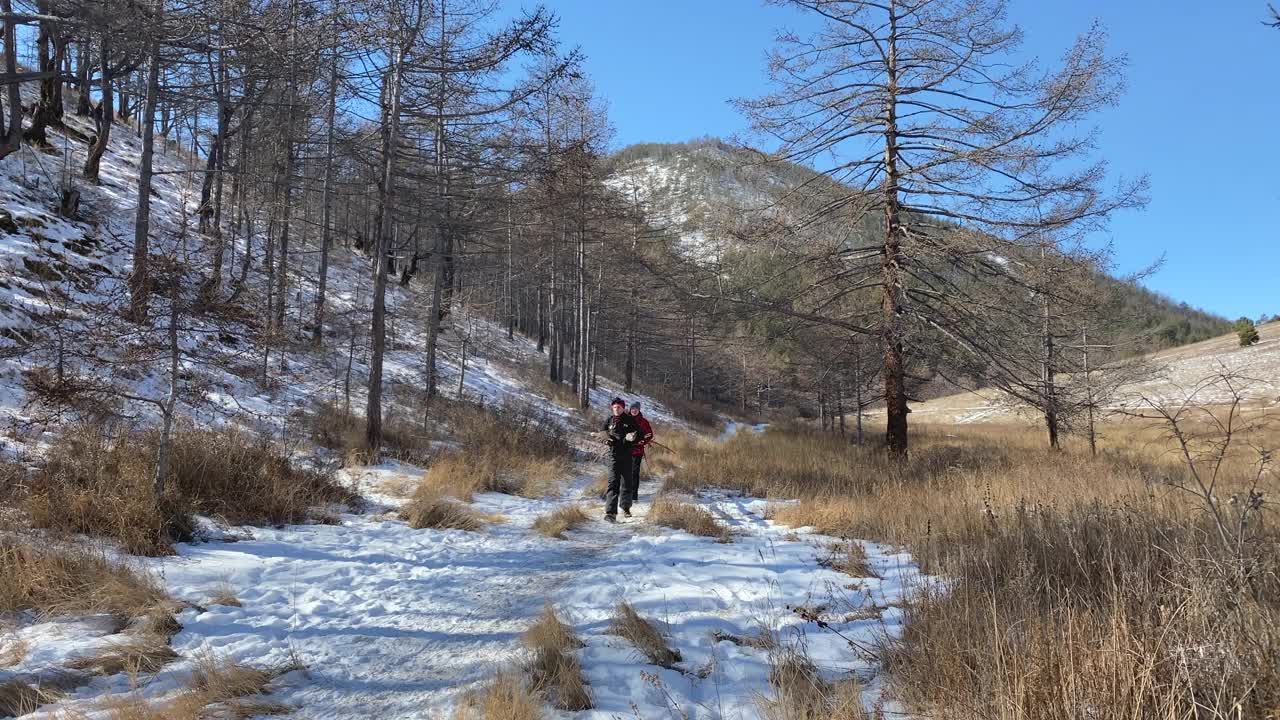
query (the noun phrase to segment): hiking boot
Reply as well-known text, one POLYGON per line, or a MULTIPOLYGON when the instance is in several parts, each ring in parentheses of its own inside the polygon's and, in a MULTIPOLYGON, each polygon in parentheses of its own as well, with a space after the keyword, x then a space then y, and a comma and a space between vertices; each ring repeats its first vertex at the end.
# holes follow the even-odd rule
POLYGON ((624 509, 623 512, 624 517, 629 518, 633 517, 632 516, 630 509, 624 509))
POLYGON ((610 514, 605 514, 605 521, 611 523, 616 523, 617 519, 616 515, 610 514))

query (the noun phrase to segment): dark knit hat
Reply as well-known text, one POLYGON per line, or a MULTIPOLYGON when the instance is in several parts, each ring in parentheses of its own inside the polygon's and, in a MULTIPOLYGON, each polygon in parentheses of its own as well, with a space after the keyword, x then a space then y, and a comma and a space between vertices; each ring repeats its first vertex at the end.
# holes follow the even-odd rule
POLYGON ((621 405, 625 408, 627 404, 621 397, 616 397, 611 401, 610 406, 621 405))
POLYGON ((631 409, 641 409, 641 403, 638 401, 633 401, 630 406, 631 409))

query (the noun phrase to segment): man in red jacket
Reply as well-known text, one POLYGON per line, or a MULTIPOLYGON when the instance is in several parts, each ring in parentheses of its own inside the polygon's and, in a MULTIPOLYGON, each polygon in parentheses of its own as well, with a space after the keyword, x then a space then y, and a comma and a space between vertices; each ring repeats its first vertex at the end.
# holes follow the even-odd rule
POLYGON ((629 411, 640 428, 640 434, 632 449, 633 463, 626 490, 623 494, 622 508, 625 516, 631 517, 630 508, 631 504, 638 500, 638 494, 640 478, 640 470, 646 446, 653 441, 654 435, 650 422, 643 416, 640 403, 632 401, 629 411))

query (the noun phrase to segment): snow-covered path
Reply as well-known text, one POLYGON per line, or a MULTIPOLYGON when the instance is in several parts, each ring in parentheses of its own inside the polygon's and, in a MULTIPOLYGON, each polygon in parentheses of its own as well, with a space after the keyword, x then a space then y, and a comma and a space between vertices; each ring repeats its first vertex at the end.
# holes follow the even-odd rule
MULTIPOLYGON (((524 659, 519 637, 548 602, 554 603, 587 644, 579 654, 597 708, 574 716, 586 719, 671 717, 673 705, 690 718, 750 719, 759 716, 759 698, 768 693, 770 651, 736 644, 727 636, 750 637, 767 628, 785 647, 802 647, 827 677, 869 679, 867 703, 878 700, 874 662, 860 655, 846 637, 865 645, 898 628, 900 596, 919 578, 909 558, 885 547, 867 545, 869 564, 879 577, 858 579, 818 566, 826 540, 769 523, 765 501, 717 494, 694 499, 734 529, 734 542, 726 544, 649 524, 644 517, 658 482, 646 482, 635 518, 613 526, 598 521, 558 542, 530 531, 534 518, 565 503, 577 502, 591 474, 583 473, 556 498, 530 499, 490 494, 477 497, 475 507, 506 519, 479 532, 414 530, 390 512, 400 501, 383 492, 388 486, 417 479, 417 468, 387 465, 360 471, 359 483, 374 507, 366 513, 344 515, 340 524, 245 530, 250 536, 237 542, 180 546, 180 556, 149 561, 174 595, 206 608, 185 610, 178 618, 185 627, 172 641, 182 658, 145 683, 141 692, 157 698, 173 690, 190 670, 190 660, 210 652, 255 665, 282 665, 299 658, 309 670, 279 679, 273 698, 294 707, 297 718, 436 718, 466 692, 524 659), (663 628, 684 660, 671 670, 646 665, 640 653, 607 630, 614 607, 622 598, 663 628), (821 629, 792 610, 798 606, 818 610, 837 632, 821 629), (219 588, 231 587, 241 606, 207 604, 219 588)), ((102 693, 130 691, 129 677, 100 678, 35 717, 75 708, 91 717, 102 693)))

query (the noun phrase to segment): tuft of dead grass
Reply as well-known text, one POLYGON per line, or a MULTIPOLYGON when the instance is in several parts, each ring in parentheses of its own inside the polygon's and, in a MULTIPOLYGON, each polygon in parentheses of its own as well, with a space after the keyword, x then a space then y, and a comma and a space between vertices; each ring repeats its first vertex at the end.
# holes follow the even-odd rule
POLYGON ((493 492, 531 497, 545 496, 555 491, 569 471, 573 452, 565 438, 563 430, 546 413, 525 405, 509 404, 496 408, 462 404, 453 408, 447 421, 458 446, 436 457, 422 482, 439 493, 469 502, 476 493, 493 492))
POLYGON ((659 496, 653 503, 648 515, 648 520, 652 523, 685 531, 695 535, 712 538, 721 543, 727 543, 731 541, 730 529, 717 520, 709 511, 692 504, 678 501, 666 496, 659 496))
POLYGON ((27 656, 30 649, 29 643, 25 640, 16 636, 9 638, 0 638, 0 669, 5 669, 21 663, 27 656))
POLYGON ((55 701, 62 694, 54 690, 37 687, 21 680, 13 679, 0 684, 0 717, 19 717, 33 712, 42 705, 55 701))
POLYGON ((102 701, 102 709, 110 720, 245 720, 266 715, 282 715, 292 711, 292 707, 263 699, 272 680, 295 667, 268 669, 255 668, 207 653, 196 658, 195 666, 184 691, 160 700, 150 700, 136 692, 110 697, 102 701))
POLYGON ((195 513, 220 518, 232 525, 281 525, 316 520, 330 505, 360 506, 359 495, 337 483, 330 474, 299 467, 266 440, 232 428, 200 429, 189 426, 178 429, 171 438, 170 482, 163 496, 156 498, 152 491, 157 433, 123 430, 113 437, 98 427, 83 426, 67 430, 48 451, 46 464, 37 472, 21 502, 33 525, 55 531, 114 539, 129 553, 149 555, 171 554, 171 543, 193 538, 195 513))
POLYGON ((558 539, 564 539, 564 533, 577 528, 589 522, 590 518, 586 511, 579 505, 567 505, 536 518, 532 526, 535 531, 549 538, 558 539))
POLYGON ((579 711, 593 708, 593 701, 582 674, 582 668, 574 652, 584 646, 571 627, 564 623, 551 605, 547 605, 544 611, 523 636, 523 642, 533 655, 526 669, 530 680, 529 689, 536 693, 544 695, 551 704, 560 709, 570 711, 579 711))
POLYGON ((0 612, 32 611, 47 616, 107 613, 126 623, 132 618, 155 613, 171 617, 172 602, 153 579, 129 566, 108 557, 105 553, 70 543, 43 543, 35 546, 8 536, 0 539, 0 599, 0 612))
POLYGON ((853 540, 834 542, 827 547, 825 555, 819 558, 820 565, 856 578, 864 578, 877 577, 867 564, 867 555, 861 543, 853 540))
POLYGON ((453 720, 542 720, 544 717, 542 700, 531 691, 517 674, 506 672, 498 675, 481 690, 467 695, 454 711, 453 720))
POLYGON ((638 614, 632 605, 624 601, 617 606, 608 631, 622 637, 630 642, 653 664, 669 669, 683 658, 678 651, 670 648, 657 628, 649 621, 638 614))
POLYGON ((418 487, 410 501, 399 510, 399 515, 415 529, 455 529, 474 532, 482 529, 486 520, 496 520, 491 516, 487 516, 456 500, 443 496, 439 489, 424 482, 418 487))
POLYGON ((167 637, 154 635, 141 635, 120 643, 114 643, 100 650, 92 655, 77 657, 66 663, 69 669, 89 672, 99 675, 112 675, 123 673, 134 675, 155 673, 178 657, 177 653, 172 650, 167 637))
POLYGON ((584 487, 581 493, 581 498, 598 500, 604 498, 608 490, 609 478, 607 472, 596 476, 588 485, 584 487))
POLYGON ((856 681, 848 680, 832 683, 826 681, 808 657, 793 647, 775 653, 771 658, 770 684, 774 692, 774 696, 761 701, 761 708, 768 720, 865 720, 868 716, 861 700, 861 689, 856 681))
POLYGON ((216 585, 213 589, 208 604, 213 605, 219 605, 233 607, 241 607, 242 603, 238 597, 234 586, 227 580, 216 585))

